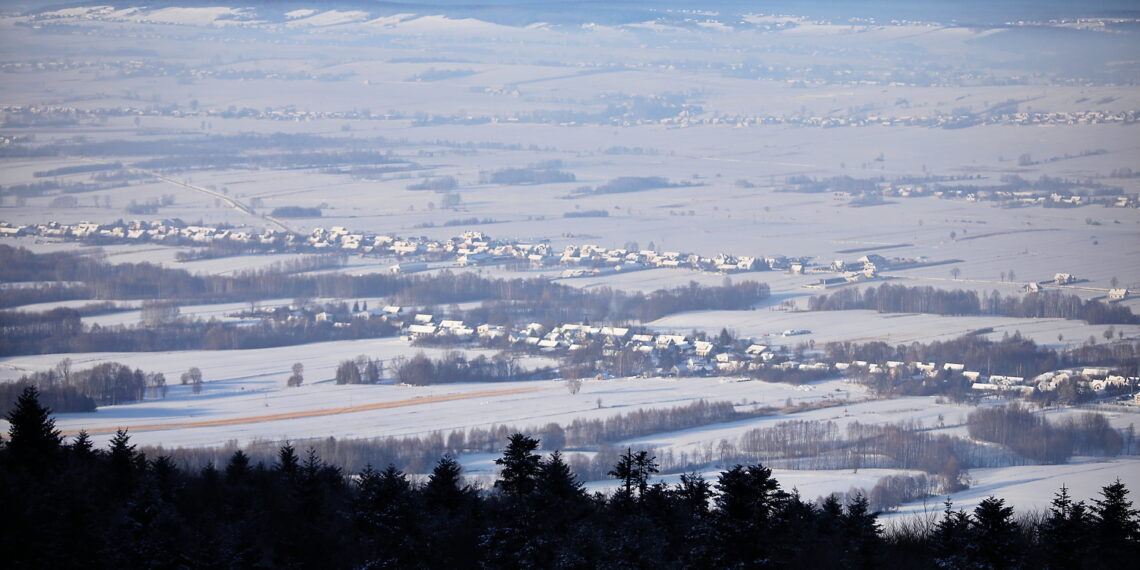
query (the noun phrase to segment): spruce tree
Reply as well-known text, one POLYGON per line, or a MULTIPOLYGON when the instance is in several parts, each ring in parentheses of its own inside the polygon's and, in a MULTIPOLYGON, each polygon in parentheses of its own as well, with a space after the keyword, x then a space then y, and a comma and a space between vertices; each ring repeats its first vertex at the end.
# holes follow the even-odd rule
POLYGON ((986 568, 1012 568, 1019 559, 1018 538, 1018 525, 1013 519, 1013 506, 1005 506, 1004 500, 990 496, 980 502, 973 512, 973 519, 976 554, 976 561, 986 568))
POLYGON ((868 568, 874 568, 881 543, 880 533, 881 528, 877 520, 879 513, 870 511, 868 498, 859 492, 848 504, 844 518, 846 535, 848 540, 845 556, 849 567, 868 568))
POLYGON ((973 534, 969 515, 961 510, 953 511, 951 499, 946 498, 943 516, 936 524, 933 538, 934 560, 936 567, 957 569, 970 567, 970 556, 967 550, 973 543, 973 534))
POLYGON ((111 473, 114 478, 115 490, 125 494, 134 488, 139 457, 135 445, 131 444, 127 430, 119 429, 111 440, 109 453, 111 473))
POLYGON ((1082 567, 1090 549, 1090 529, 1092 520, 1084 501, 1076 502, 1072 501, 1067 488, 1063 485, 1052 501, 1050 509, 1039 529, 1041 545, 1046 555, 1045 559, 1051 568, 1064 569, 1077 569, 1082 567))
POLYGON ((278 452, 278 461, 277 470, 290 476, 297 474, 299 467, 299 459, 293 446, 287 441, 278 452))
POLYGON ((436 507, 441 507, 447 510, 453 510, 465 503, 472 495, 470 488, 464 485, 462 481, 462 468, 458 462, 448 454, 438 461, 423 488, 422 493, 429 506, 436 507))
POLYGON ((623 492, 627 498, 632 496, 632 489, 634 485, 634 476, 635 472, 633 452, 631 448, 627 448, 627 452, 619 457, 618 463, 606 475, 622 481, 622 489, 618 492, 623 492))
POLYGON ((767 564, 763 560, 770 560, 776 550, 782 548, 778 538, 773 532, 773 518, 789 499, 789 495, 781 490, 777 481, 771 477, 771 469, 758 464, 746 467, 738 464, 731 469, 721 473, 716 486, 719 493, 715 500, 718 509, 716 521, 719 555, 718 566, 733 566, 750 567, 767 564))
POLYGON ((1102 488, 1101 499, 1093 499, 1094 534, 1098 547, 1097 551, 1102 562, 1109 567, 1125 567, 1118 565, 1128 561, 1134 562, 1136 556, 1140 554, 1140 513, 1132 507, 1132 501, 1127 498, 1129 491, 1118 478, 1115 482, 1102 488))
POLYGON ((537 492, 547 499, 556 499, 560 501, 576 501, 585 497, 585 488, 562 458, 561 452, 555 451, 549 458, 541 462, 537 482, 537 492))
POLYGON ((51 416, 51 410, 41 405, 39 401, 39 391, 33 386, 28 386, 23 390, 7 417, 10 424, 7 447, 13 459, 19 464, 31 467, 41 465, 50 461, 60 449, 62 439, 59 431, 55 429, 55 423, 51 416))
POLYGON ((92 440, 86 430, 81 430, 74 439, 70 447, 73 454, 79 457, 88 457, 94 455, 94 445, 92 440))
POLYGON ((493 485, 509 495, 520 497, 528 495, 534 490, 538 474, 540 470, 541 456, 535 453, 539 445, 539 440, 520 433, 510 435, 508 444, 504 451, 503 457, 496 459, 495 463, 502 467, 499 479, 493 485))

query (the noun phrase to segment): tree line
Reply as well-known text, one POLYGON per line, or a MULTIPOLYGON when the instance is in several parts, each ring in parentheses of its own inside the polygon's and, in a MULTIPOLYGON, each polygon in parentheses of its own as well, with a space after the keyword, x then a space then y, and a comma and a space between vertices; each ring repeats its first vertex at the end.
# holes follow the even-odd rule
POLYGON ((1119 431, 1110 426, 1107 419, 1102 414, 1086 413, 1077 418, 1070 417, 1055 423, 1014 403, 1010 406, 980 407, 970 413, 967 420, 967 426, 970 437, 1007 446, 1022 456, 1044 463, 1064 463, 1074 455, 1089 455, 1112 456, 1120 454, 1125 446, 1125 439, 1119 431))
POLYGON ((987 297, 980 297, 975 291, 937 289, 929 286, 909 286, 884 283, 877 287, 842 289, 830 294, 814 296, 809 299, 809 308, 816 311, 861 309, 888 312, 926 313, 944 315, 988 315, 1027 318, 1058 318, 1083 320, 1091 324, 1139 324, 1140 320, 1128 307, 1095 301, 1082 301, 1078 296, 1052 291, 1002 296, 996 290, 987 297))
POLYGON ((57 411, 68 413, 94 411, 98 405, 113 405, 139 401, 148 396, 155 398, 165 397, 167 390, 166 379, 162 373, 150 373, 115 362, 105 362, 88 369, 74 370, 70 359, 65 358, 51 369, 22 376, 17 382, 0 383, 0 414, 7 413, 21 392, 29 386, 35 387, 47 404, 57 411))
POLYGON ((439 359, 432 359, 421 350, 410 358, 399 356, 392 360, 393 377, 400 383, 420 386, 433 384, 463 382, 490 382, 544 379, 554 377, 554 372, 549 368, 528 369, 520 365, 517 359, 504 353, 499 353, 490 358, 481 354, 473 358, 468 358, 464 353, 457 351, 449 351, 439 359))
POLYGON ((490 488, 469 485, 459 464, 448 455, 437 460, 426 478, 413 478, 392 465, 379 469, 369 466, 350 474, 311 451, 302 454, 290 445, 281 446, 273 462, 254 462, 239 450, 222 464, 187 470, 166 456, 148 457, 120 430, 106 450, 95 448, 85 433, 65 443, 31 388, 7 416, 12 427, 0 453, 0 543, 7 567, 252 567, 541 568, 653 567, 712 568, 933 568, 1129 568, 1140 550, 1140 517, 1121 482, 1107 484, 1090 504, 1074 502, 1063 487, 1044 517, 1018 520, 1001 498, 989 497, 970 512, 954 511, 949 501, 941 517, 886 532, 865 496, 808 500, 784 489, 767 466, 738 464, 723 470, 711 481, 698 474, 683 475, 675 485, 652 481, 658 463, 651 453, 626 449, 609 471, 618 488, 610 494, 588 492, 558 452, 541 454, 539 439, 520 433, 509 435, 496 464, 499 472, 490 488))

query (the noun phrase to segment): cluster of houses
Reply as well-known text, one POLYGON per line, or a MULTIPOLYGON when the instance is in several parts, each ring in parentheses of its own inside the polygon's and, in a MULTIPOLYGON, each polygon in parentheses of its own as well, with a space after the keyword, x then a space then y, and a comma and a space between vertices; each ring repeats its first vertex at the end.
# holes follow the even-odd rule
MULTIPOLYGON (((833 369, 824 363, 802 363, 789 360, 781 355, 786 352, 784 348, 755 343, 729 346, 710 341, 672 333, 658 333, 639 328, 571 323, 560 324, 549 328, 537 322, 514 328, 485 324, 470 326, 459 320, 445 319, 428 314, 417 314, 405 323, 400 337, 410 342, 432 337, 445 337, 454 342, 503 342, 517 349, 551 355, 564 355, 600 344, 605 357, 616 357, 623 352, 642 354, 661 365, 664 353, 670 353, 669 365, 655 367, 654 373, 668 376, 729 375, 762 369, 770 364, 779 368, 828 371, 833 369)), ((807 331, 787 330, 779 336, 794 336, 807 331)), ((400 308, 384 307, 389 314, 400 308)))
POLYGON ((709 117, 690 118, 685 124, 725 124, 741 127, 764 125, 785 125, 832 128, 839 127, 888 126, 912 126, 954 128, 979 125, 1022 125, 1026 126, 1057 125, 1129 124, 1137 122, 1138 111, 1118 111, 1090 110, 1069 112, 1028 112, 993 114, 982 116, 971 114, 941 114, 922 116, 830 115, 826 116, 794 115, 716 115, 709 117))
POLYGON ((1063 383, 1071 380, 1077 382, 1078 386, 1097 392, 1102 392, 1111 388, 1125 388, 1135 385, 1138 380, 1114 373, 1113 369, 1102 367, 1088 367, 1079 369, 1064 369, 1040 374, 1026 381, 1025 377, 997 375, 992 375, 983 381, 977 381, 972 385, 973 389, 980 390, 1019 392, 1025 396, 1037 391, 1046 392, 1055 390, 1063 383))
POLYGON ((128 222, 121 221, 109 224, 99 224, 85 221, 74 224, 52 222, 24 225, 14 225, 0 221, 0 237, 39 236, 64 239, 89 240, 99 239, 117 241, 150 241, 201 244, 208 244, 215 241, 231 241, 236 243, 261 244, 274 244, 279 234, 271 231, 261 235, 243 231, 207 226, 189 225, 168 221, 152 221, 135 220, 128 222))
MULTIPOLYGON (((952 199, 963 199, 970 202, 988 201, 1020 206, 1073 207, 1091 205, 1125 208, 1140 208, 1140 194, 1097 195, 1091 188, 1080 191, 1008 190, 1003 189, 966 187, 952 188, 941 187, 935 184, 924 184, 920 183, 900 184, 889 182, 881 182, 873 191, 885 198, 897 197, 902 198, 933 197, 952 199)), ((862 196, 862 193, 837 192, 837 195, 853 198, 862 196)))
MULTIPOLYGON (((676 114, 657 118, 616 116, 600 118, 584 115, 581 121, 568 121, 562 124, 570 126, 592 122, 630 126, 654 124, 676 127, 690 127, 706 125, 723 125, 737 128, 770 125, 826 128, 897 126, 955 128, 985 125, 1021 125, 1025 126, 1064 125, 1129 124, 1136 123, 1140 112, 1134 110, 1118 111, 1092 110, 1064 112, 1024 112, 981 115, 971 114, 953 114, 882 116, 857 114, 851 115, 755 115, 708 113, 688 105, 678 105, 676 114)), ((82 118, 95 119, 117 116, 153 117, 242 118, 298 122, 317 120, 411 120, 413 125, 449 123, 509 123, 550 122, 544 114, 517 114, 474 116, 468 114, 438 115, 428 118, 396 111, 374 112, 366 110, 317 111, 289 106, 257 109, 248 107, 187 109, 172 105, 155 105, 89 109, 67 106, 33 106, 7 105, 0 108, 6 114, 27 118, 68 116, 74 120, 82 118)), ((240 74, 224 74, 221 78, 238 79, 295 79, 340 80, 348 78, 342 75, 314 75, 304 72, 281 74, 269 72, 244 72, 240 74)), ((167 71, 157 68, 147 68, 140 62, 133 62, 137 68, 123 71, 137 75, 170 75, 167 71)), ((219 72, 181 69, 176 72, 196 79, 220 74, 219 72)), ((800 83, 822 85, 834 82, 822 81, 800 83)))
POLYGON ((400 237, 353 232, 343 227, 317 228, 306 236, 270 229, 258 233, 228 228, 182 224, 176 221, 135 221, 100 224, 85 222, 67 224, 52 222, 18 226, 0 221, 0 237, 39 236, 63 239, 156 242, 205 246, 215 243, 227 242, 278 251, 335 252, 392 256, 405 260, 390 267, 393 273, 406 273, 427 269, 426 262, 412 260, 453 260, 460 266, 488 265, 522 261, 535 268, 571 266, 562 276, 569 277, 608 272, 655 268, 680 268, 727 273, 789 268, 794 261, 782 256, 761 258, 723 254, 709 257, 675 251, 663 252, 648 250, 634 251, 590 245, 570 245, 560 250, 546 242, 524 243, 493 239, 478 231, 466 231, 459 236, 444 240, 435 240, 424 237, 400 237))
MULTIPOLYGON (((653 362, 652 374, 666 376, 727 376, 747 374, 763 374, 764 370, 830 372, 847 376, 886 375, 918 381, 956 375, 970 382, 973 390, 989 392, 1008 392, 1026 396, 1038 391, 1051 391, 1070 378, 1097 393, 1111 388, 1136 385, 1140 379, 1123 377, 1109 368, 1097 367, 1049 372, 1025 381, 1025 377, 984 373, 967 369, 964 363, 952 363, 887 361, 880 363, 858 360, 850 362, 827 362, 812 358, 792 359, 786 346, 749 340, 724 343, 677 334, 656 332, 638 328, 566 323, 548 328, 536 322, 513 329, 485 324, 470 326, 459 320, 441 319, 429 314, 416 314, 402 329, 402 338, 410 342, 429 337, 445 336, 456 342, 505 339, 508 345, 520 349, 555 356, 568 354, 600 343, 603 357, 614 359, 622 353, 639 353, 653 362)), ((775 336, 789 337, 807 333, 799 330, 788 330, 775 336)), ((400 312, 399 308, 385 307, 384 311, 393 314, 400 312)))

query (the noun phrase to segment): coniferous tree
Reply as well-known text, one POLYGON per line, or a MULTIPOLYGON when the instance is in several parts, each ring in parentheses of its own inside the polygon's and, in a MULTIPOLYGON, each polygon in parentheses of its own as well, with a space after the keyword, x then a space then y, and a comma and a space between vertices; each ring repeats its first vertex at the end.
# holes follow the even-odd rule
POLYGON ((539 445, 539 440, 520 433, 515 433, 510 436, 502 457, 495 460, 496 464, 502 467, 499 478, 494 485, 505 493, 517 497, 527 496, 534 490, 541 464, 541 456, 535 453, 539 445))
POLYGON ((384 471, 376 471, 369 465, 360 473, 357 479, 359 498, 356 504, 356 519, 358 527, 368 544, 367 555, 370 566, 400 568, 414 565, 417 529, 413 525, 414 515, 411 485, 405 474, 390 463, 384 471))
POLYGON ((445 455, 436 464, 421 491, 425 500, 429 506, 452 510, 458 508, 471 499, 473 492, 471 488, 463 484, 462 475, 462 467, 451 455, 445 455))
POLYGON ((119 429, 111 440, 109 448, 110 469, 116 489, 122 493, 128 493, 135 487, 138 473, 145 470, 145 460, 136 450, 136 445, 130 443, 130 438, 126 429, 119 429), (139 469, 141 463, 144 467, 139 469))
POLYGON ((555 499, 559 501, 578 501, 585 498, 585 487, 563 459, 560 451, 555 451, 550 457, 540 463, 540 467, 536 483, 537 491, 545 500, 555 499))
POLYGON ((444 456, 436 464, 420 492, 425 509, 419 518, 424 537, 421 560, 424 566, 438 568, 474 568, 478 561, 479 539, 482 529, 478 510, 479 500, 475 491, 463 482, 461 465, 451 456, 444 456))
POLYGON ((1044 561, 1049 568, 1062 569, 1078 569, 1084 567, 1091 549, 1091 516, 1083 500, 1074 502, 1070 496, 1066 487, 1062 486, 1052 501, 1049 512, 1039 528, 1041 545, 1045 554, 1044 561))
POLYGON ((881 528, 877 520, 879 513, 870 510, 868 497, 859 492, 848 504, 844 518, 847 543, 844 553, 844 557, 849 568, 875 568, 881 544, 881 528))
POLYGON ((41 405, 39 401, 39 391, 33 386, 27 386, 17 399, 15 405, 6 417, 9 423, 9 439, 6 447, 15 462, 30 467, 47 464, 59 451, 62 439, 51 416, 51 410, 41 405))
POLYGON ((1129 491, 1118 478, 1115 482, 1102 488, 1101 499, 1093 499, 1093 533, 1096 538, 1098 558, 1108 567, 1125 567, 1120 565, 1135 561, 1140 552, 1140 512, 1132 508, 1132 501, 1127 498, 1129 491))
POLYGON ((777 541, 771 531, 773 516, 789 496, 781 490, 777 481, 771 477, 771 469, 758 464, 746 467, 738 464, 727 471, 721 473, 716 486, 719 493, 715 500, 718 509, 717 520, 719 565, 730 566, 751 566, 759 564, 772 557, 777 541))
POLYGON ((280 449, 278 453, 278 462, 276 469, 290 477, 298 472, 300 463, 294 447, 287 441, 280 449))
POLYGON ((698 473, 681 474, 679 483, 672 490, 682 527, 678 529, 678 558, 685 567, 698 568, 711 567, 716 558, 715 551, 717 536, 709 503, 713 496, 712 485, 698 473))
POLYGON ((952 501, 947 498, 943 515, 935 526, 933 540, 933 561, 937 567, 953 569, 970 567, 971 558, 967 550, 973 546, 973 535, 970 517, 965 511, 952 509, 952 501))
POLYGON ((1020 558, 1018 539, 1018 525, 1013 519, 1013 507, 1005 505, 1004 500, 990 496, 980 502, 973 512, 974 544, 975 562, 986 568, 1000 569, 1014 567, 1020 558))
POLYGON ((243 481, 249 476, 251 469, 249 456, 240 450, 236 450, 231 456, 225 470, 226 479, 232 483, 243 481))
POLYGON ((631 448, 627 448, 627 452, 621 455, 617 464, 606 475, 622 481, 622 487, 619 492, 624 493, 627 498, 632 498, 632 492, 635 482, 635 470, 633 453, 631 448))
POLYGON ((622 490, 628 498, 632 498, 632 493, 635 488, 639 498, 644 495, 647 488, 650 475, 659 471, 655 456, 650 456, 647 451, 632 452, 631 448, 627 448, 627 452, 619 457, 619 462, 606 474, 622 481, 623 485, 622 490))
POLYGON ((92 439, 86 431, 81 429, 74 439, 70 447, 73 454, 80 457, 88 457, 94 454, 94 445, 92 439))

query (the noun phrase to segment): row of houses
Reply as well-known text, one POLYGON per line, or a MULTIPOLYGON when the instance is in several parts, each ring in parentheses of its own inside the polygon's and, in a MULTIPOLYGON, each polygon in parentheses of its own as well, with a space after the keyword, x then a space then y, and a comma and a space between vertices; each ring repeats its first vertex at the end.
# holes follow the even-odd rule
MULTIPOLYGON (((460 320, 441 319, 429 314, 417 314, 404 326, 403 339, 413 341, 427 337, 446 335, 456 341, 505 338, 509 346, 550 355, 564 355, 601 344, 605 358, 617 359, 622 353, 639 354, 653 362, 653 374, 670 376, 762 374, 764 370, 833 372, 844 375, 888 375, 918 381, 956 375, 970 382, 972 390, 1017 393, 1023 395, 1053 390, 1070 378, 1094 391, 1100 392, 1113 387, 1126 387, 1138 383, 1136 378, 1126 378, 1109 368, 1097 367, 1049 372, 1027 380, 1020 376, 990 374, 969 370, 964 363, 953 363, 888 361, 881 363, 858 360, 847 362, 828 362, 812 358, 790 359, 787 348, 748 340, 725 343, 678 334, 655 332, 638 327, 620 327, 567 322, 548 328, 535 322, 513 329, 487 324, 469 325, 460 320)), ((807 331, 784 331, 783 336, 793 336, 807 331)))
POLYGON ((1024 190, 978 187, 944 188, 940 184, 880 182, 873 191, 863 192, 836 192, 837 196, 852 198, 863 196, 870 192, 881 198, 907 198, 934 197, 948 199, 963 199, 970 202, 992 201, 1008 205, 1037 206, 1073 207, 1097 204, 1108 207, 1131 208, 1140 207, 1140 194, 1115 194, 1101 195, 1098 187, 1077 187, 1070 191, 1024 190))
MULTIPOLYGON (((726 273, 788 268, 791 262, 783 256, 760 258, 722 253, 711 257, 678 251, 629 250, 618 248, 607 248, 592 244, 566 246, 560 250, 545 241, 532 243, 492 239, 480 231, 469 231, 445 240, 435 240, 424 237, 400 237, 351 231, 343 227, 316 228, 306 236, 270 229, 258 233, 221 227, 187 225, 173 220, 155 221, 134 220, 102 224, 87 222, 68 224, 54 222, 26 225, 14 225, 0 221, 0 236, 39 236, 63 239, 165 242, 196 245, 227 242, 287 251, 341 252, 418 259, 453 260, 458 266, 473 266, 522 261, 536 268, 561 266, 574 267, 566 276, 571 277, 590 273, 655 268, 679 268, 726 273)), ((401 273, 425 269, 427 265, 409 265, 417 262, 407 261, 393 266, 391 271, 401 273)))
POLYGON ((234 229, 163 222, 135 220, 128 222, 118 222, 110 224, 98 224, 86 221, 73 224, 53 222, 25 225, 14 225, 0 221, 0 236, 10 237, 29 236, 40 236, 53 238, 82 240, 101 239, 120 241, 171 241, 201 244, 227 240, 238 243, 274 243, 274 239, 263 241, 264 236, 234 229))

